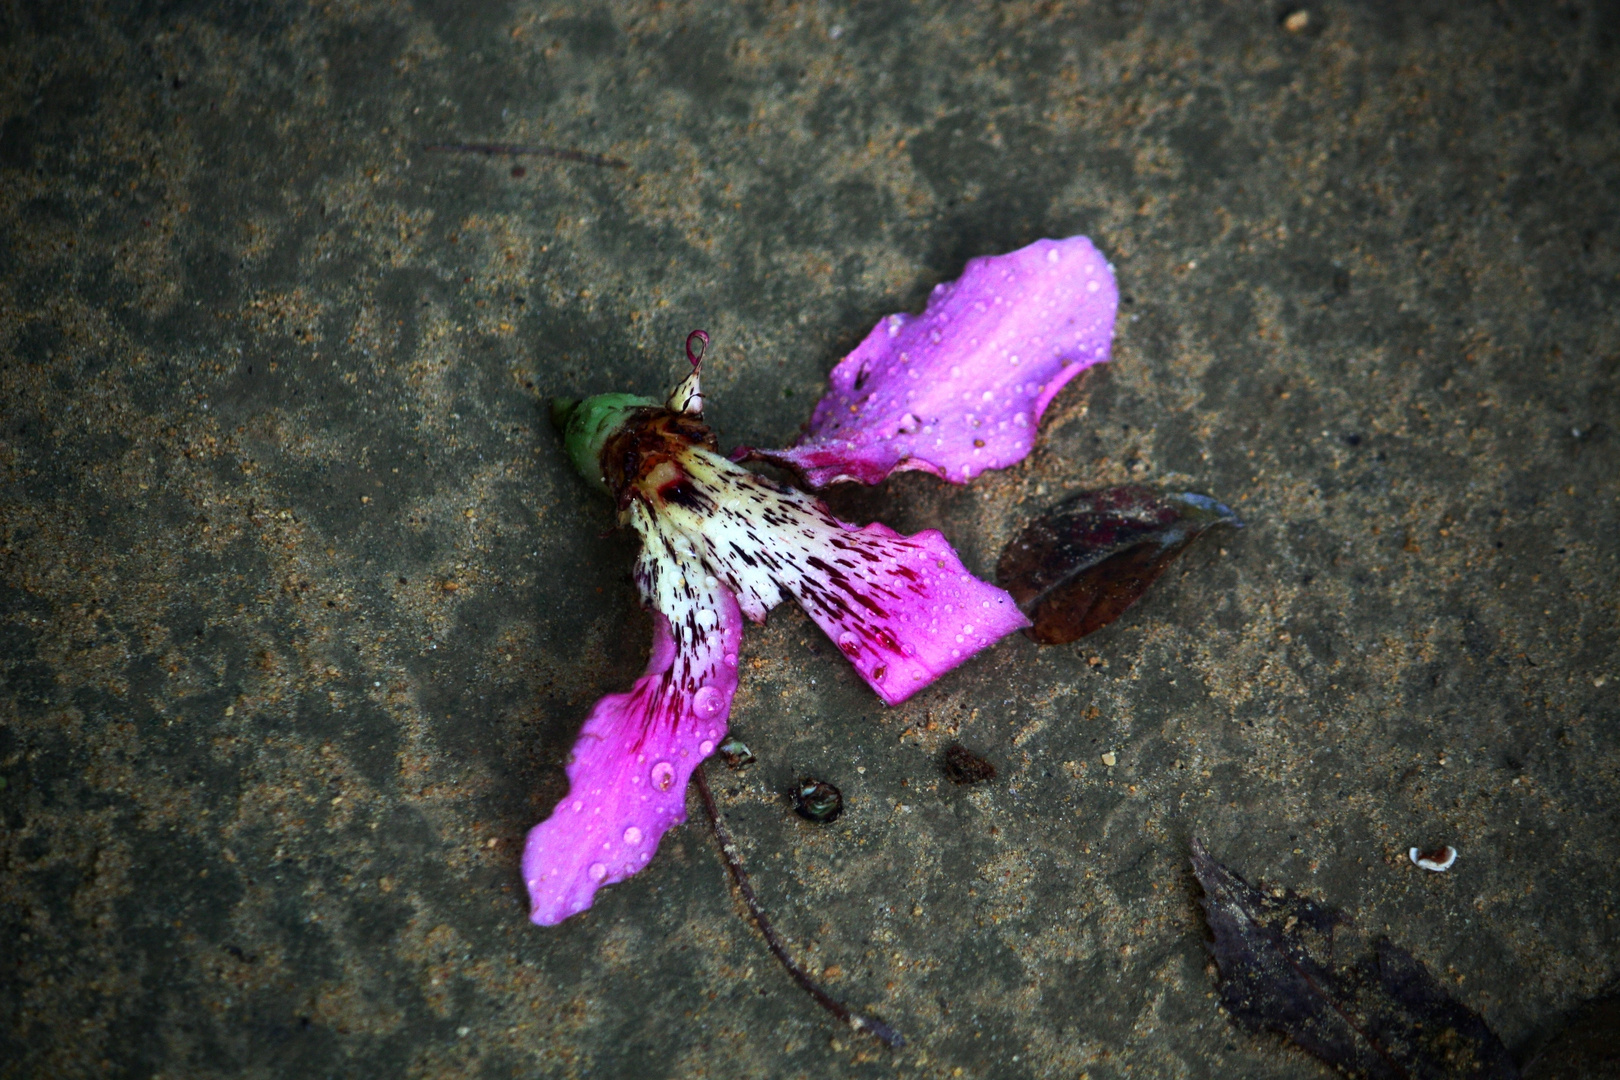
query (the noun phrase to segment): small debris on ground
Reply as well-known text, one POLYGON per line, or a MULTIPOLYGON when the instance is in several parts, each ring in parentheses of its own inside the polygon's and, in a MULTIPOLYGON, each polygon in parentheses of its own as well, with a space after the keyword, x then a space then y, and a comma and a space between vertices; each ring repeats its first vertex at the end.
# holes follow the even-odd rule
POLYGON ((756 757, 742 741, 734 736, 729 736, 718 748, 722 759, 729 768, 736 770, 756 761, 756 757))
POLYGON ((997 776, 997 770, 993 764, 974 754, 959 743, 952 743, 945 750, 942 771, 951 782, 960 785, 970 785, 992 780, 997 776))
POLYGON ((792 794, 794 809, 803 819, 819 824, 830 823, 840 815, 843 808, 841 791, 831 783, 807 777, 801 780, 792 794))
POLYGON ((1457 850, 1449 844, 1432 850, 1422 850, 1417 847, 1409 848, 1409 857, 1416 866, 1434 872, 1444 872, 1449 870, 1457 858, 1457 850))

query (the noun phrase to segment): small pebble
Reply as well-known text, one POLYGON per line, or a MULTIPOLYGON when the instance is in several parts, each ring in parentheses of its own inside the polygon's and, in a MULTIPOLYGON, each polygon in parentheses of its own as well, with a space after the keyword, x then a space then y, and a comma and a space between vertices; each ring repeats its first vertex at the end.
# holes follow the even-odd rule
POLYGON ((1291 33, 1301 33, 1309 26, 1310 18, 1308 11, 1300 9, 1292 12, 1285 17, 1282 24, 1284 29, 1291 33))
POLYGON ((734 736, 730 736, 719 746, 719 752, 726 765, 733 770, 739 769, 755 761, 756 757, 742 741, 734 736))
POLYGON ((808 777, 801 780, 792 795, 795 811, 806 820, 819 824, 830 823, 840 815, 843 808, 841 791, 827 782, 808 777))
POLYGON ((1415 847, 1409 848, 1409 857, 1416 866, 1434 872, 1444 872, 1449 870, 1457 858, 1457 850, 1449 844, 1436 849, 1425 851, 1415 847))
POLYGON ((1118 759, 1116 754, 1111 751, 1101 754, 1101 761, 1107 767, 1114 767, 1117 763, 1118 759))

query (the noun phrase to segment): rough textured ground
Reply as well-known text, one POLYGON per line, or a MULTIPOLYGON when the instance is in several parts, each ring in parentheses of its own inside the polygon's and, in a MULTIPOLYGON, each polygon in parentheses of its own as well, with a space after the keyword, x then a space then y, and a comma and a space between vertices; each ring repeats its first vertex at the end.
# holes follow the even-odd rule
POLYGON ((1297 886, 1408 946, 1523 1054, 1620 973, 1620 630, 1620 15, 1612 3, 1312 3, 1299 31, 1268 4, 554 3, 15 4, 0 15, 0 1077, 694 1076, 1295 1077, 1321 1074, 1312 1060, 1234 1031, 1216 1007, 1186 856, 1191 835, 1246 877, 1297 886), (778 925, 832 988, 907 1033, 900 1053, 835 1026, 789 983, 745 922, 705 829, 675 829, 649 869, 559 929, 528 924, 516 867, 521 837, 563 791, 562 759, 590 702, 638 674, 650 632, 627 579, 633 544, 566 466, 540 404, 549 394, 666 388, 692 326, 714 335, 709 411, 725 443, 783 444, 807 416, 830 365, 885 312, 910 309, 972 256, 1087 233, 1115 262, 1124 294, 1113 365, 1058 398, 1029 461, 961 490, 915 475, 832 499, 845 517, 944 529, 981 573, 1024 520, 1074 489, 1134 480, 1212 493, 1240 510, 1249 527, 1203 540, 1124 620, 1071 647, 1011 639, 898 709, 883 709, 804 616, 784 608, 749 636, 734 725, 761 760, 716 788, 778 925), (423 144, 458 139, 554 144, 625 159, 628 169, 429 153, 423 144), (827 828, 795 819, 782 793, 803 772, 840 784, 847 812, 827 828), (953 738, 998 764, 993 784, 955 789, 937 767, 953 738), (1415 870, 1405 849, 1450 841, 1462 852, 1449 875, 1415 870))

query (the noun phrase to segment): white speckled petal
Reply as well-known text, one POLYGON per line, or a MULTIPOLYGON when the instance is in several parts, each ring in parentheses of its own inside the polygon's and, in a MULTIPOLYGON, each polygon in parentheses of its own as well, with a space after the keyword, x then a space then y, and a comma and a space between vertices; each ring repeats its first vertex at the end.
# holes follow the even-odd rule
POLYGON ((812 496, 759 477, 706 450, 692 448, 683 464, 692 490, 692 504, 666 507, 661 516, 699 545, 702 559, 736 594, 743 611, 758 620, 788 592, 851 660, 876 693, 890 704, 897 704, 1004 636, 1029 625, 1008 593, 969 574, 942 535, 933 529, 906 538, 878 522, 860 529, 837 520, 812 496))

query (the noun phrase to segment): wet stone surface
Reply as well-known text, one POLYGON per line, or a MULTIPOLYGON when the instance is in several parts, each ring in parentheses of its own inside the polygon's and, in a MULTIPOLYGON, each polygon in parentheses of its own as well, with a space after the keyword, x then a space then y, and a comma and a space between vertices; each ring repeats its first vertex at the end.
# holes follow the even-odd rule
POLYGON ((1523 1055, 1618 974, 1620 493, 1619 37, 1602 5, 1330 4, 1296 20, 1262 4, 466 5, 356 2, 332 5, 21 5, 0 19, 0 1077, 620 1076, 1303 1077, 1316 1064, 1234 1030, 1217 1008, 1186 856, 1191 835, 1245 878, 1299 888, 1405 945, 1523 1055), (759 759, 743 773, 716 772, 717 796, 777 926, 831 990, 907 1035, 900 1052, 831 1025, 776 967, 741 915, 699 811, 667 836, 650 867, 559 928, 530 926, 517 867, 522 837, 564 791, 563 759, 591 702, 639 675, 651 631, 629 584, 632 542, 566 463, 543 408, 550 395, 668 391, 689 329, 709 330, 708 417, 725 445, 783 446, 804 422, 832 364, 885 313, 915 310, 969 258, 1081 232, 1114 262, 1123 294, 1113 363, 1058 396, 1029 460, 960 489, 914 474, 830 500, 844 518, 943 530, 981 576, 1020 525, 1073 491, 1134 482, 1211 493, 1248 525, 1193 547, 1124 618, 1077 644, 1043 649, 1015 635, 898 708, 885 709, 806 618, 786 607, 747 634, 732 726, 759 759), (544 144, 621 158, 632 167, 429 152, 423 145, 460 139, 544 144), (827 827, 798 821, 780 794, 804 774, 840 785, 850 809, 827 827), (936 764, 956 739, 997 763, 994 783, 953 786, 936 764), (1457 847, 1448 873, 1414 868, 1408 848, 1457 847))

